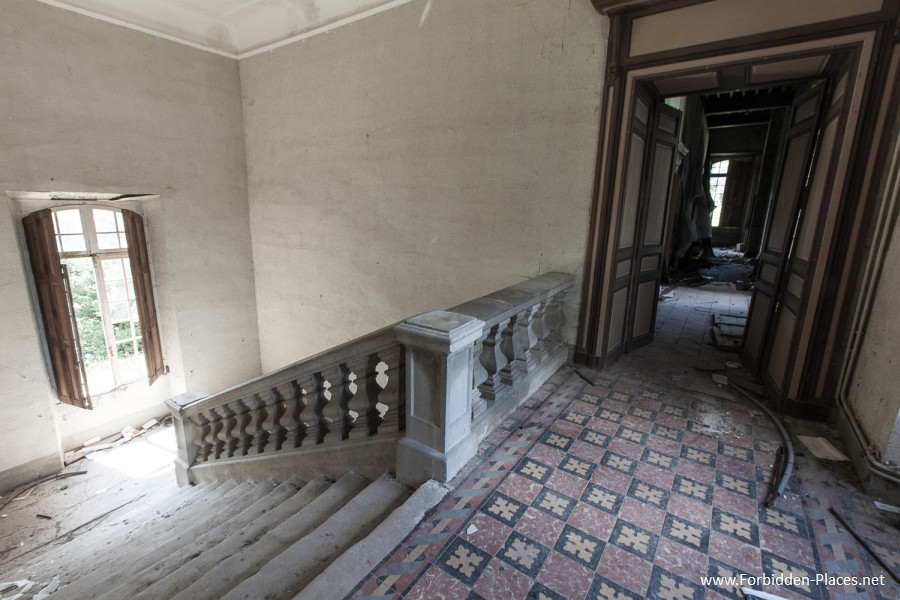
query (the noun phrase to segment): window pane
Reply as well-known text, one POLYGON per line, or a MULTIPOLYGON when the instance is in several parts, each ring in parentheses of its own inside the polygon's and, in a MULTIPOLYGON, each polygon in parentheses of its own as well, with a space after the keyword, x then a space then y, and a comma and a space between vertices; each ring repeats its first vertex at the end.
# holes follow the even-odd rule
POLYGON ((132 328, 130 322, 124 322, 122 323, 115 323, 113 326, 114 335, 116 340, 120 341, 132 338, 132 328))
POLYGON ((80 234, 83 232, 79 209, 56 210, 55 213, 58 229, 58 233, 65 234, 80 234))
POLYGON ((108 300, 111 302, 122 301, 126 300, 125 282, 122 280, 118 280, 110 281, 108 280, 105 282, 108 300))
POLYGON ((126 322, 130 321, 130 316, 127 303, 123 301, 119 302, 110 302, 109 306, 110 310, 110 315, 112 323, 126 322))
POLYGON ((713 175, 723 175, 727 174, 729 165, 728 159, 723 161, 719 161, 711 165, 710 174, 713 175))
POLYGON ((116 213, 110 210, 98 209, 92 209, 96 231, 99 233, 117 232, 115 215, 116 213))
POLYGON ((133 342, 129 341, 124 343, 117 344, 117 355, 119 358, 123 358, 135 355, 135 351, 133 342))
POLYGON ((132 354, 125 357, 120 356, 118 363, 119 369, 119 376, 120 382, 125 383, 147 377, 145 360, 141 354, 135 354, 132 350, 132 354))
MULTIPOLYGON (((61 261, 67 266, 72 298, 84 363, 89 367, 108 360, 108 347, 103 326, 98 292, 92 260, 88 258, 74 258, 61 261)), ((91 392, 96 390, 95 385, 89 382, 91 392)))
POLYGON ((77 252, 86 250, 84 235, 78 235, 61 235, 60 238, 61 252, 77 252))
POLYGON ((123 263, 122 259, 106 259, 102 261, 103 275, 106 282, 120 280, 124 279, 123 267, 123 263))
POLYGON ((128 298, 130 299, 134 299, 135 297, 134 287, 133 280, 129 278, 126 281, 128 298))
POLYGON ((123 248, 127 248, 128 246, 127 240, 126 236, 124 232, 120 232, 122 233, 119 233, 120 247, 123 248))
POLYGON ((125 231, 123 217, 121 212, 117 211, 114 212, 116 221, 117 229, 119 231, 125 231))
POLYGON ((97 236, 99 249, 102 250, 117 249, 120 247, 117 233, 98 233, 97 236))

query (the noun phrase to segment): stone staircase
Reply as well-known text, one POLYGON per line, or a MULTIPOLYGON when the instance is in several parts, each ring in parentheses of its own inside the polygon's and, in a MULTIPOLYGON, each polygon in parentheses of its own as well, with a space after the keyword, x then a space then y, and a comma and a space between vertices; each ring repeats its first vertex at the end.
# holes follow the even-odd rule
POLYGON ((159 490, 124 508, 105 525, 74 536, 66 543, 50 546, 27 557, 27 562, 14 561, 0 568, 0 581, 32 580, 40 583, 28 589, 0 589, 0 598, 44 598, 40 591, 48 581, 60 585, 49 598, 122 600, 127 599, 310 599, 343 597, 398 544, 447 491, 442 485, 431 481, 413 491, 386 474, 372 482, 352 472, 334 481, 320 475, 307 482, 295 477, 283 481, 207 483, 192 487, 159 490))

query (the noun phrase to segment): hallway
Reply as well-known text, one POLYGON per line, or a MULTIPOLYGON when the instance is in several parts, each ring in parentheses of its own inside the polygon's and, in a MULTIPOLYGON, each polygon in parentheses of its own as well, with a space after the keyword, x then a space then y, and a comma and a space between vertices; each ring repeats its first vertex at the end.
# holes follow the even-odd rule
MULTIPOLYGON (((358 589, 352 598, 544 599, 623 598, 710 599, 743 597, 733 584, 702 581, 706 576, 788 576, 796 578, 790 587, 744 581, 745 585, 786 598, 896 598, 900 589, 885 575, 885 586, 821 585, 815 576, 879 575, 883 572, 826 509, 835 505, 893 566, 900 565, 900 550, 893 525, 860 490, 847 463, 818 462, 796 440, 797 466, 786 493, 769 508, 762 507, 781 436, 762 412, 711 379, 713 369, 724 371, 737 354, 720 352, 708 343, 711 313, 746 313, 747 295, 709 284, 700 288, 681 288, 659 306, 657 341, 618 360, 602 373, 564 367, 485 441, 478 456, 453 483, 454 490, 358 589)), ((835 432, 825 425, 785 420, 792 435, 823 436, 840 446, 835 432)))

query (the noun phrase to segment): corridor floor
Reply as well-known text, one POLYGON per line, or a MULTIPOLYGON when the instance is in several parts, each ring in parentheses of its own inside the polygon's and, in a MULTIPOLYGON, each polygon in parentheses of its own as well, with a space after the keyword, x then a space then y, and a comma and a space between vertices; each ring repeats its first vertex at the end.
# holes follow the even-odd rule
MULTIPOLYGON (((786 598, 899 598, 900 588, 886 575, 882 585, 827 585, 816 576, 878 576, 884 572, 826 510, 837 505, 889 563, 900 566, 900 550, 895 527, 859 490, 847 465, 818 462, 798 447, 798 465, 786 494, 766 508, 762 505, 781 438, 764 413, 711 380, 710 371, 737 357, 717 351, 707 343, 710 313, 747 311, 747 296, 712 286, 676 290, 675 298, 660 304, 656 342, 622 358, 601 373, 564 367, 483 442, 478 456, 452 484, 453 491, 353 593, 351 598, 466 599, 710 599, 744 597, 730 577, 783 576, 787 581, 744 580, 742 584, 786 598)), ((828 426, 787 420, 791 434, 823 435, 840 444, 828 426)))

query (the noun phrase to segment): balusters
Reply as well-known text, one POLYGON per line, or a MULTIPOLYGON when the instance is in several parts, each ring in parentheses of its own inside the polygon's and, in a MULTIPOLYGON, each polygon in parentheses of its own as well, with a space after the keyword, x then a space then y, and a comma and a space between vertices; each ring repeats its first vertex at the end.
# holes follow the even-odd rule
POLYGON ((508 363, 501 371, 501 378, 507 385, 512 386, 522 379, 523 375, 528 373, 524 363, 524 354, 527 348, 523 339, 519 322, 524 315, 515 315, 509 320, 509 324, 503 333, 503 340, 501 346, 508 363))
POLYGON ((291 396, 290 400, 289 421, 290 425, 286 434, 291 441, 294 448, 300 447, 308 432, 308 424, 302 420, 302 413, 307 407, 305 392, 295 379, 288 383, 291 396))
POLYGON ((528 374, 534 371, 536 363, 534 355, 534 347, 537 341, 537 337, 534 331, 534 316, 538 309, 537 304, 526 309, 518 316, 516 334, 518 337, 518 342, 522 350, 521 354, 515 359, 515 364, 523 373, 528 374))
POLYGON ((491 328, 484 342, 481 357, 481 363, 489 375, 479 387, 482 397, 489 401, 497 399, 504 384, 501 375, 501 370, 509 363, 501 347, 503 330, 506 330, 509 320, 505 320, 491 328))
POLYGON ((210 431, 209 420, 201 413, 189 418, 190 422, 195 428, 194 444, 197 448, 196 462, 201 463, 206 461, 211 454, 212 444, 207 442, 207 437, 210 431))
POLYGON ((379 424, 370 435, 382 431, 391 432, 405 430, 406 407, 405 402, 405 355, 402 346, 396 345, 380 351, 376 355, 375 368, 384 363, 383 371, 379 372, 377 376, 377 388, 373 388, 375 399, 373 406, 377 415, 375 422, 379 424))
POLYGON ((270 389, 270 401, 268 405, 270 416, 267 421, 270 438, 273 444, 273 449, 277 451, 282 449, 287 435, 287 428, 282 424, 282 420, 286 412, 286 405, 285 400, 277 385, 270 389))
POLYGON ((219 433, 223 428, 223 421, 221 415, 213 408, 208 411, 210 426, 208 436, 208 442, 211 447, 211 454, 216 459, 220 458, 223 449, 225 445, 224 441, 219 438, 219 433))
POLYGON ((472 379, 472 419, 485 410, 487 406, 486 402, 481 393, 480 387, 487 379, 489 374, 481 361, 481 356, 484 349, 484 339, 482 338, 475 342, 473 354, 472 365, 473 378, 472 379))
POLYGON ((310 394, 313 406, 313 425, 315 429, 315 438, 316 444, 320 444, 324 442, 326 436, 331 430, 331 419, 323 413, 329 401, 327 394, 326 381, 320 372, 312 374, 311 380, 312 385, 310 394))
POLYGON ((237 439, 234 434, 233 430, 237 423, 235 412, 230 405, 227 404, 220 407, 219 411, 222 415, 223 426, 218 435, 218 439, 222 442, 223 447, 222 453, 227 457, 232 457, 237 445, 237 439))
POLYGON ((251 418, 249 430, 253 434, 252 445, 252 449, 255 454, 262 454, 268 442, 269 437, 269 433, 266 428, 265 424, 267 413, 265 401, 258 392, 250 397, 250 414, 251 418))
POLYGON ((253 431, 248 429, 251 425, 252 418, 251 407, 245 400, 241 399, 235 402, 235 406, 240 408, 237 412, 237 424, 239 441, 238 445, 241 455, 243 456, 248 454, 253 444, 253 431))
POLYGON ((545 301, 535 305, 531 325, 531 334, 533 334, 535 341, 532 347, 532 353, 534 358, 537 363, 542 363, 546 355, 543 341, 548 332, 545 328, 544 320, 546 311, 547 303, 545 301))
MULTIPOLYGON (((354 398, 354 394, 351 389, 351 385, 356 377, 346 363, 340 363, 337 368, 337 385, 332 388, 332 402, 336 401, 338 413, 339 431, 340 439, 343 440, 349 439, 350 433, 355 426, 355 418, 351 412, 350 401, 354 398)), ((357 387, 357 393, 359 393, 358 384, 357 387)))

